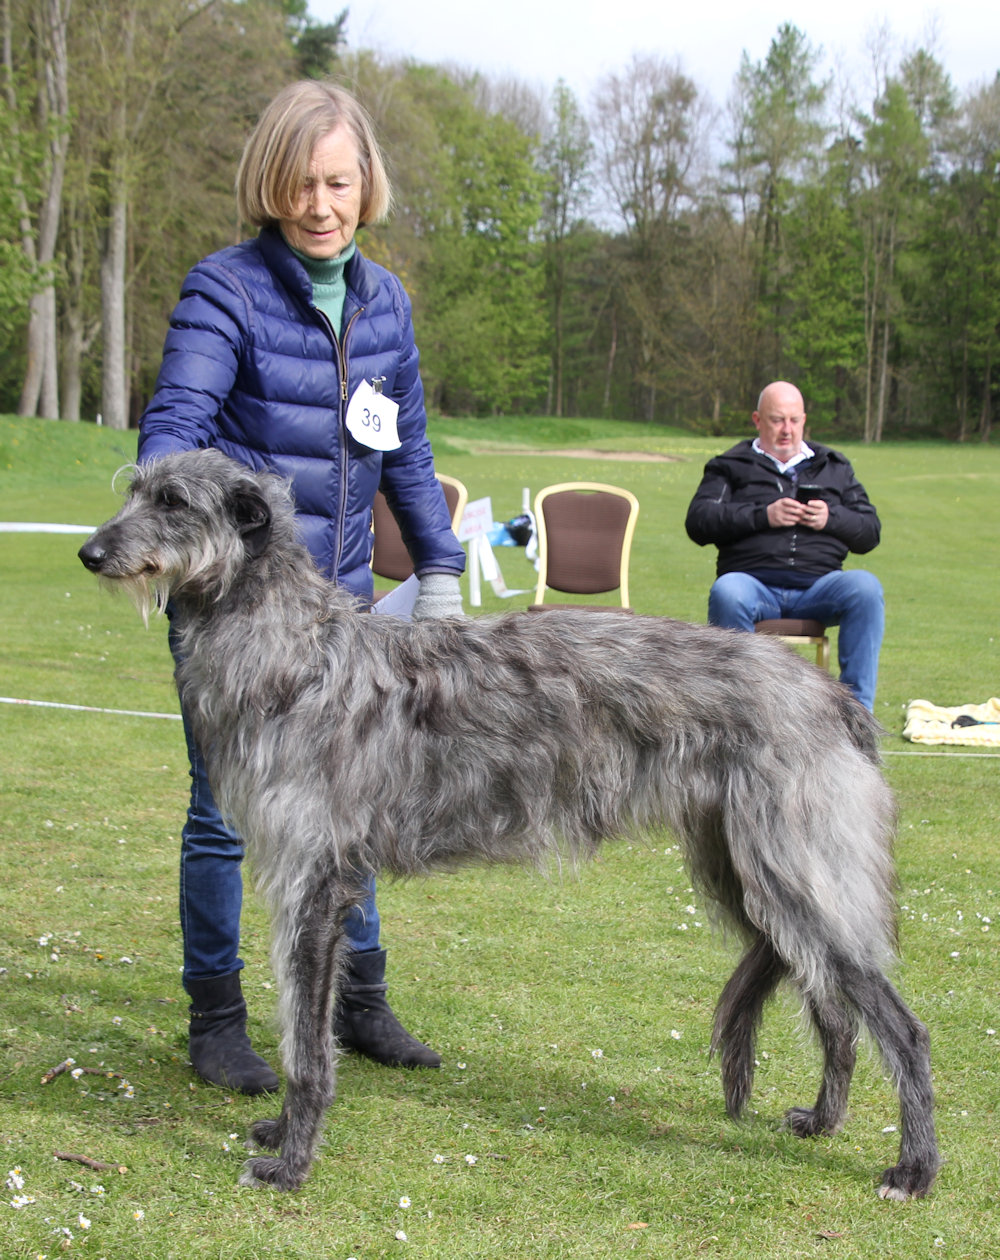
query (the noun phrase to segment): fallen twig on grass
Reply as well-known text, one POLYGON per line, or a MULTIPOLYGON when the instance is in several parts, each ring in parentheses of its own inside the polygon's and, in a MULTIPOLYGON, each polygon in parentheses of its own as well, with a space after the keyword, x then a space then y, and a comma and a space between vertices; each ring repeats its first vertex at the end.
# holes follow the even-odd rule
POLYGON ((75 1065, 75 1060, 68 1058, 59 1064, 45 1072, 39 1081, 43 1085, 50 1083, 55 1077, 69 1070, 75 1065))
POLYGON ((79 1067, 73 1058, 68 1058, 44 1073, 40 1080, 41 1085, 46 1085, 58 1076, 68 1071, 78 1074, 87 1074, 96 1075, 111 1079, 116 1078, 123 1079, 121 1073, 108 1069, 96 1067, 79 1067))
POLYGON ((102 1171, 113 1170, 123 1174, 129 1170, 123 1165, 100 1161, 84 1155, 66 1152, 54 1151, 54 1157, 61 1160, 79 1163, 94 1171, 102 1171))

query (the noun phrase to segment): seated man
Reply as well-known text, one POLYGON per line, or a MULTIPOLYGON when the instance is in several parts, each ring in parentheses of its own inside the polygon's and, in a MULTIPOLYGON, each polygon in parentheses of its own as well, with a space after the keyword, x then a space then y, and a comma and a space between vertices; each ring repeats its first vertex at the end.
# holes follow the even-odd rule
POLYGON ((780 618, 806 618, 839 625, 839 662, 842 680, 870 711, 874 705, 879 652, 884 628, 884 599, 879 581, 867 571, 841 569, 846 553, 866 554, 879 543, 881 522, 847 459, 835 450, 803 441, 806 419, 802 395, 792 383, 776 382, 765 387, 752 418, 759 434, 709 461, 686 518, 686 529, 693 542, 718 546, 718 576, 709 595, 709 624, 750 631, 758 621, 780 618))

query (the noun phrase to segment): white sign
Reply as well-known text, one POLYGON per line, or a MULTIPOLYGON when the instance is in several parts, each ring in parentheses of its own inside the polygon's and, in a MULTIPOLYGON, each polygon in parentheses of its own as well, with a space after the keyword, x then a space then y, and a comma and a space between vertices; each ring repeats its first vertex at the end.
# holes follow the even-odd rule
POLYGON ((465 543, 488 532, 493 528, 493 520, 491 499, 488 497, 469 502, 466 506, 456 534, 458 541, 465 543))

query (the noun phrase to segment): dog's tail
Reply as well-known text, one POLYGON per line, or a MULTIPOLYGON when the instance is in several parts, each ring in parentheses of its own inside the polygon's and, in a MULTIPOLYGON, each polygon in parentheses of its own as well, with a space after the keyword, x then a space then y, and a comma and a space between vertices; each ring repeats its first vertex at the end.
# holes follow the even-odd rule
POLYGON ((873 765, 879 765, 881 761, 879 741, 885 730, 874 717, 853 695, 846 687, 837 683, 837 703, 839 711, 851 742, 858 748, 873 765))
POLYGON ((894 802, 878 768, 877 725, 846 692, 840 703, 843 720, 824 723, 825 740, 805 741, 806 729, 799 727, 801 738, 758 742, 749 756, 745 750, 714 758, 716 808, 689 809, 681 829, 692 877, 710 902, 749 945, 763 935, 801 990, 822 996, 837 986, 837 959, 855 958, 881 969, 891 962, 895 945, 891 844, 895 818, 894 802))

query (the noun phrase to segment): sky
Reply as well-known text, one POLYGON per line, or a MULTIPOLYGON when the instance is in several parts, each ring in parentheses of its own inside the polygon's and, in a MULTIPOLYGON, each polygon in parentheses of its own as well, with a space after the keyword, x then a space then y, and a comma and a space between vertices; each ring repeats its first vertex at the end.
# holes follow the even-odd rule
POLYGON ((406 56, 420 62, 453 64, 497 76, 513 76, 549 92, 559 78, 566 80, 586 110, 596 84, 606 74, 624 71, 635 54, 653 54, 671 61, 679 59, 682 70, 720 106, 724 104, 745 50, 753 63, 763 60, 781 23, 791 22, 802 30, 814 47, 822 47, 826 72, 842 65, 861 90, 871 61, 865 47, 880 24, 891 32, 894 50, 904 53, 922 45, 935 54, 960 91, 992 80, 1000 68, 1000 9, 995 0, 951 0, 937 7, 924 7, 919 0, 836 0, 824 4, 762 0, 679 0, 508 0, 484 4, 460 0, 309 0, 309 14, 319 22, 328 21, 348 6, 347 38, 349 49, 369 48, 392 57, 406 56))

